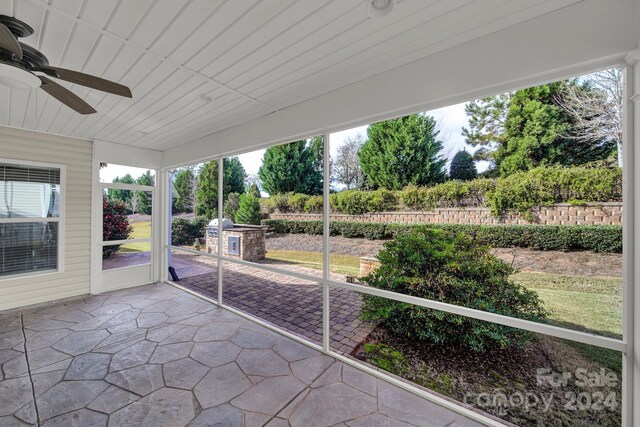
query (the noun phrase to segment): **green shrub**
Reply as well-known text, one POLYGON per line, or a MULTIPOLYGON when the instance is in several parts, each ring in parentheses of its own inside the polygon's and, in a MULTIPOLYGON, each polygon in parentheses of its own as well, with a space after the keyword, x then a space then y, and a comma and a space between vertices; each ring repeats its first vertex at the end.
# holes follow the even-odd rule
POLYGON ((241 224, 250 224, 255 225, 260 224, 260 206, 258 200, 254 195, 245 193, 245 194, 240 195, 239 203, 239 207, 235 215, 235 222, 241 224))
MULTIPOLYGON (((348 190, 330 195, 330 206, 333 212, 356 215, 372 212, 396 210, 432 210, 439 207, 490 207, 494 216, 500 216, 510 212, 520 213, 531 220, 531 209, 536 206, 543 206, 558 203, 570 203, 574 205, 597 202, 618 202, 622 200, 622 176, 620 168, 586 167, 540 167, 529 171, 516 173, 505 178, 480 178, 468 181, 453 180, 430 187, 407 186, 403 190, 395 192, 383 189, 372 191, 348 190)), ((322 212, 322 196, 289 193, 270 196, 269 205, 261 207, 264 214, 276 211, 282 213, 295 212, 318 213, 322 212)))
POLYGON ((269 198, 262 198, 258 199, 260 207, 260 211, 262 215, 267 215, 274 212, 274 210, 271 204, 271 202, 269 198))
POLYGON ((309 196, 305 204, 304 209, 304 213, 323 213, 323 196, 309 196))
POLYGON ((386 211, 397 207, 397 200, 393 192, 385 189, 380 189, 372 191, 347 190, 336 193, 330 195, 330 205, 333 210, 342 213, 352 215, 357 215, 369 212, 377 212, 386 211))
MULTIPOLYGON (((127 215, 127 207, 125 203, 118 200, 113 200, 103 197, 103 241, 109 241, 124 240, 128 239, 133 229, 129 223, 127 215)), ((102 251, 103 257, 108 257, 119 250, 120 245, 111 245, 109 246, 103 246, 102 251)))
POLYGON ((193 219, 177 218, 172 219, 172 224, 171 239, 172 245, 180 246, 185 245, 192 245, 196 238, 204 238, 205 234, 205 228, 208 222, 206 217, 202 216, 199 216, 193 219))
MULTIPOLYGON (((487 246, 482 245, 466 234, 428 228, 421 228, 399 236, 386 243, 378 255, 380 266, 362 280, 369 286, 390 291, 503 315, 537 321, 541 320, 546 316, 537 294, 509 280, 514 271, 511 266, 491 254, 487 246)), ((523 344, 530 339, 530 333, 522 330, 417 306, 381 297, 365 295, 362 315, 365 320, 381 321, 382 326, 394 334, 415 343, 429 343, 460 346, 478 352, 496 347, 504 348, 523 344)))
MULTIPOLYGON (((540 250, 575 251, 585 250, 604 253, 622 253, 622 226, 613 225, 609 226, 579 225, 568 226, 558 225, 479 225, 457 224, 397 224, 330 221, 330 235, 353 238, 390 239, 409 232, 417 228, 438 229, 456 233, 463 232, 473 237, 478 243, 498 248, 519 247, 540 250)), ((322 235, 322 221, 264 220, 261 222, 277 233, 322 235)))
POLYGON ((291 210, 295 212, 304 212, 305 206, 310 196, 305 194, 297 193, 292 194, 288 195, 288 203, 291 210))
POLYGON ((291 211, 289 201, 290 194, 275 194, 270 196, 269 200, 271 208, 271 210, 277 212, 282 213, 286 213, 291 211))
POLYGON ((486 205, 486 194, 495 188, 495 180, 484 178, 480 178, 468 181, 453 180, 430 188, 410 186, 402 190, 399 194, 399 198, 403 205, 408 208, 414 210, 430 210, 440 207, 477 207, 486 205))
POLYGON ((488 193, 489 204, 493 215, 498 216, 508 212, 516 212, 531 218, 531 209, 536 206, 544 206, 558 203, 573 202, 618 202, 622 201, 622 172, 620 168, 600 168, 578 167, 569 168, 555 167, 541 167, 525 172, 518 172, 496 181, 496 188, 488 193))
POLYGON ((233 220, 238 209, 239 205, 240 194, 233 192, 228 195, 227 199, 224 203, 223 210, 223 217, 233 220))

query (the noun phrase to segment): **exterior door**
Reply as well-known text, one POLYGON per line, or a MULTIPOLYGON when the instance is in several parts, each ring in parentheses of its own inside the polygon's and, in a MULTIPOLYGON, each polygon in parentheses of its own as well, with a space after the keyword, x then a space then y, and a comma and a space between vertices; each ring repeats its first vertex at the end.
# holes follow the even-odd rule
POLYGON ((154 282, 155 265, 157 261, 154 250, 155 240, 154 226, 158 223, 155 205, 156 187, 152 186, 118 183, 99 183, 102 200, 99 209, 98 222, 97 226, 100 238, 98 244, 101 255, 101 271, 98 285, 94 293, 100 293, 154 282))

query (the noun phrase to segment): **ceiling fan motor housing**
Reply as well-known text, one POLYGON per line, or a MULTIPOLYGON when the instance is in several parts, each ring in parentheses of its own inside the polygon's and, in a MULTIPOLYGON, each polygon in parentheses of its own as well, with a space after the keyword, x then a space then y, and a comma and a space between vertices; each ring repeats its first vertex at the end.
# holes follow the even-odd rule
POLYGON ((33 34, 34 32, 33 28, 24 22, 14 17, 4 15, 0 15, 0 23, 6 26, 12 33, 16 37, 24 38, 29 36, 33 34))
POLYGON ((125 97, 131 98, 132 94, 128 87, 99 77, 72 70, 50 66, 47 57, 35 48, 19 41, 18 38, 26 37, 34 33, 33 29, 27 24, 15 18, 0 14, 0 83, 16 89, 29 89, 39 87, 62 103, 81 114, 92 114, 97 111, 81 98, 63 86, 48 78, 51 77, 105 92, 125 97))

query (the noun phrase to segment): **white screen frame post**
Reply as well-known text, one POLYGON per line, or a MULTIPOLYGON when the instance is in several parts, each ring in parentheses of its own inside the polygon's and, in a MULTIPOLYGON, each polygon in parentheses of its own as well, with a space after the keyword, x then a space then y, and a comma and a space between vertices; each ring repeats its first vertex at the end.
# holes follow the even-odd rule
POLYGON ((640 262, 640 228, 636 223, 636 218, 640 211, 640 171, 636 170, 640 161, 640 48, 628 55, 625 61, 624 74, 623 109, 623 228, 623 336, 627 342, 628 348, 623 355, 622 402, 622 421, 624 426, 640 426, 640 349, 636 343, 640 342, 640 317, 636 311, 640 304, 640 292, 637 288, 637 274, 634 267, 640 262))

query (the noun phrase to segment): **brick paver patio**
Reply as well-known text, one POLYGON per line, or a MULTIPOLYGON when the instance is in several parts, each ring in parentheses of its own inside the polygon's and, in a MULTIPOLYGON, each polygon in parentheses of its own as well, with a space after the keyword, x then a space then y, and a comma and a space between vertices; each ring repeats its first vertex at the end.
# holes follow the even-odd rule
MULTIPOLYGON (((260 318, 315 342, 321 344, 322 340, 322 288, 320 284, 252 268, 226 263, 224 270, 224 303, 260 318)), ((373 325, 360 321, 362 301, 361 295, 351 290, 332 288, 330 292, 330 321, 331 345, 334 350, 349 354, 372 332, 373 325)), ((217 299, 217 268, 214 261, 207 257, 193 256, 185 254, 173 254, 172 264, 181 278, 180 285, 211 298, 217 299)), ((291 269, 311 271, 300 267, 285 266, 291 269)), ((311 270, 312 275, 319 273, 311 270)))

